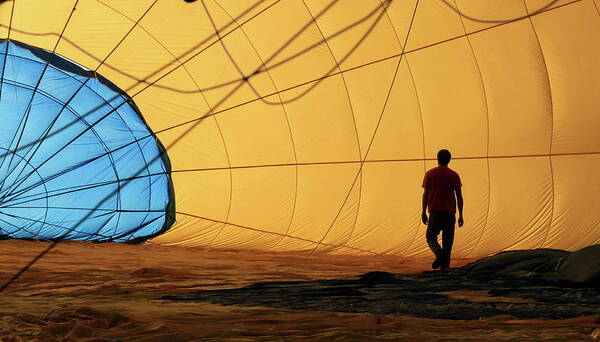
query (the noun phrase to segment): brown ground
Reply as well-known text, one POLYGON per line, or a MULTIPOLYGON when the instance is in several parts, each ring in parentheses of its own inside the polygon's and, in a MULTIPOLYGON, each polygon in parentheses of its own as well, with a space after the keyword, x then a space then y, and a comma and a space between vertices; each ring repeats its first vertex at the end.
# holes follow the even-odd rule
MULTIPOLYGON (((592 341, 595 335, 600 339, 600 317, 585 317, 559 321, 537 320, 516 320, 510 317, 497 317, 475 321, 451 321, 367 314, 297 311, 260 307, 223 306, 206 303, 186 303, 155 300, 163 295, 192 290, 234 288, 262 281, 323 279, 354 276, 375 270, 397 273, 427 270, 431 260, 384 257, 369 258, 313 255, 307 260, 305 254, 289 254, 243 251, 216 251, 204 249, 150 245, 96 244, 64 241, 0 295, 0 341, 162 341, 171 342, 201 340, 206 341, 517 341, 592 341)), ((48 245, 46 242, 0 241, 0 278, 3 283, 48 245)), ((469 300, 480 300, 488 294, 452 291, 446 295, 469 300)), ((468 261, 457 260, 455 267, 468 261)))

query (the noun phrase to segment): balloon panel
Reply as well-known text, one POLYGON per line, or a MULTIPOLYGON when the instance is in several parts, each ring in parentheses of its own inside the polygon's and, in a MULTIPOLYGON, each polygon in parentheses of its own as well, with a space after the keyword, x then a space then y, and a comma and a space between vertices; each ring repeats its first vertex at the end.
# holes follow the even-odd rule
POLYGON ((576 249, 600 240, 597 175, 590 171, 600 166, 599 107, 600 10, 598 0, 511 0, 493 4, 474 0, 376 1, 249 0, 245 1, 59 1, 45 2, 19 0, 0 4, 0 35, 10 41, 1 46, 27 46, 30 55, 12 59, 10 77, 3 77, 0 110, 5 117, 0 142, 9 159, 0 169, 11 186, 5 201, 29 201, 25 209, 12 202, 10 225, 2 228, 19 238, 34 228, 52 238, 84 239, 79 226, 67 234, 53 234, 91 213, 82 224, 110 239, 139 241, 153 234, 152 243, 225 248, 367 254, 422 255, 430 253, 424 239, 425 227, 420 221, 423 172, 436 166, 436 151, 447 147, 454 156, 450 166, 462 176, 466 225, 457 231, 454 256, 461 257, 485 255, 501 250, 543 247, 576 249), (61 108, 66 107, 56 121, 63 130, 39 141, 45 153, 15 152, 22 144, 35 143, 61 108), (135 178, 122 194, 104 200, 84 184, 108 182, 102 191, 120 193, 116 179, 135 178), (116 210, 126 200, 135 211, 120 235, 122 220, 102 215, 101 210, 116 210), (50 206, 72 206, 73 196, 87 209, 57 211, 45 219, 50 206), (82 170, 78 177, 55 177, 63 168, 82 170), (80 162, 115 149, 90 165, 80 162), (19 124, 28 114, 40 125, 19 124), (38 167, 25 161, 40 163, 55 152, 57 157, 38 167), (24 58, 36 66, 25 69, 16 61, 24 58), (144 176, 137 180, 136 164, 145 166, 144 176), (73 186, 73 195, 52 195, 73 186), (19 215, 34 221, 13 222, 19 215), (32 50, 43 52, 44 58, 31 55, 32 50), (86 129, 111 111, 120 115, 110 115, 86 129), (75 93, 72 105, 62 106, 75 93), (21 181, 20 172, 33 175, 21 181), (46 221, 63 227, 44 226, 46 221), (84 92, 75 90, 85 82, 84 92))

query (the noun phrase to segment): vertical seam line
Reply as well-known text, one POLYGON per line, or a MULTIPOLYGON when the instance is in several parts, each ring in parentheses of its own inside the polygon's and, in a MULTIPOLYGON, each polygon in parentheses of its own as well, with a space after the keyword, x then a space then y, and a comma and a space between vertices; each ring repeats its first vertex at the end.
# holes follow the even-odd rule
MULTIPOLYGON (((318 30, 334 61, 341 77, 349 104, 356 137, 357 147, 359 159, 362 159, 362 152, 356 119, 356 117, 349 92, 348 86, 344 75, 341 71, 341 68, 338 61, 333 52, 330 45, 312 13, 306 4, 305 0, 301 0, 303 4, 310 16, 315 26, 318 30)), ((356 225, 360 208, 362 196, 362 191, 363 175, 362 168, 359 172, 358 186, 359 186, 358 202, 354 222, 350 231, 349 237, 347 239, 346 243, 352 235, 356 225)), ((351 192, 356 183, 353 183, 349 191, 351 192)), ((385 9, 385 5, 381 7, 385 9)), ((344 202, 343 206, 345 206, 344 202)))
MULTIPOLYGON (((552 190, 551 194, 551 198, 550 217, 547 230, 544 238, 541 243, 540 248, 542 248, 546 242, 547 237, 552 226, 553 218, 554 214, 555 196, 555 188, 553 166, 552 160, 552 156, 554 124, 554 110, 552 93, 550 81, 550 76, 544 52, 542 48, 540 40, 538 34, 531 17, 528 17, 531 27, 539 47, 542 62, 546 71, 546 78, 550 103, 551 124, 550 131, 549 154, 548 156, 549 160, 551 183, 552 190)), ((529 13, 526 2, 527 1, 523 0, 527 13, 529 13)))
MULTIPOLYGON (((269 70, 252 41, 246 33, 242 26, 240 27, 241 31, 256 54, 268 75, 281 103, 282 111, 288 129, 293 150, 293 155, 295 163, 295 177, 294 200, 293 200, 291 216, 287 227, 285 235, 289 234, 295 215, 298 191, 298 162, 295 141, 286 109, 283 100, 276 84, 269 70)), ((239 24, 224 7, 219 4, 217 0, 212 1, 218 6, 237 24, 239 24)), ((281 242, 286 236, 282 236, 276 243, 269 247, 271 250, 281 242)))
MULTIPOLYGON (((484 234, 488 224, 491 198, 491 185, 490 166, 489 159, 490 137, 490 128, 489 105, 487 94, 481 68, 469 36, 466 29, 462 15, 459 15, 464 32, 472 54, 477 67, 478 72, 485 101, 486 119, 486 129, 487 133, 486 152, 487 178, 488 183, 486 215, 483 227, 481 233, 475 243, 471 253, 475 253, 476 249, 484 234)), ((457 10, 460 11, 457 1, 453 0, 457 10)))

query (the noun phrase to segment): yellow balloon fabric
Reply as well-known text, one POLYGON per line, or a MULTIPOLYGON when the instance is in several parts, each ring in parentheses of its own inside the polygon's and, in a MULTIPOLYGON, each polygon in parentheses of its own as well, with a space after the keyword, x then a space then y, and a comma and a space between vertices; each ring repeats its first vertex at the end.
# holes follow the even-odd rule
POLYGON ((423 173, 436 165, 436 151, 447 147, 454 156, 449 166, 460 174, 463 184, 465 227, 457 228, 454 257, 484 256, 501 250, 545 247, 574 250, 600 241, 600 0, 205 0, 189 2, 174 0, 12 0, 0 4, 0 37, 23 42, 59 54, 109 79, 132 97, 148 124, 166 148, 171 161, 177 217, 172 229, 150 241, 158 244, 287 251, 304 251, 355 254, 430 255, 420 217, 423 173))

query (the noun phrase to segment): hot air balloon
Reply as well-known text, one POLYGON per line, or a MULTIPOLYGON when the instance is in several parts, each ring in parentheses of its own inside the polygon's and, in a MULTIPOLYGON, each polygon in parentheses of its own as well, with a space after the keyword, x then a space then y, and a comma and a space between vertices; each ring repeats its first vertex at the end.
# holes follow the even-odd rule
POLYGON ((457 233, 454 256, 482 256, 506 249, 552 248, 574 250, 600 241, 600 173, 594 171, 600 163, 600 77, 600 24, 598 0, 512 0, 492 5, 476 0, 444 1, 295 1, 289 0, 199 1, 6 0, 0 7, 1 126, 0 131, 0 228, 4 237, 33 239, 137 242, 204 247, 353 254, 429 255, 419 211, 423 173, 435 165, 435 153, 443 147, 453 151, 452 167, 462 175, 466 225, 457 233))

